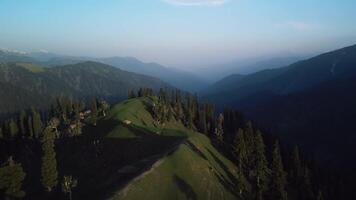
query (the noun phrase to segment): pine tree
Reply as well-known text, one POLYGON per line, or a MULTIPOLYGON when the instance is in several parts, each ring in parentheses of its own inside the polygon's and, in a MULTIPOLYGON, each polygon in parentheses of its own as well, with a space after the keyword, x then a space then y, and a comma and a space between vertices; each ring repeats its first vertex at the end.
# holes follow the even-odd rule
POLYGON ((33 129, 33 133, 35 138, 39 138, 42 132, 42 129, 43 127, 40 115, 33 107, 32 110, 32 118, 33 126, 32 124, 33 129))
POLYGON ((205 134, 207 134, 208 130, 207 131, 206 118, 206 113, 204 109, 205 108, 201 108, 199 114, 199 127, 201 132, 205 134))
POLYGON ((97 100, 95 98, 92 100, 91 107, 91 117, 92 123, 95 127, 96 126, 98 114, 97 104, 97 100))
POLYGON ((19 120, 18 120, 20 132, 22 137, 25 137, 26 136, 25 121, 26 114, 25 111, 22 110, 19 115, 19 120))
POLYGON ((54 147, 55 147, 55 134, 53 130, 49 127, 47 127, 44 132, 44 134, 42 140, 42 150, 43 154, 42 159, 41 176, 41 180, 42 184, 46 190, 46 191, 51 192, 53 188, 57 185, 57 176, 58 178, 57 166, 56 155, 54 147))
POLYGON ((216 125, 217 126, 215 132, 216 137, 219 143, 222 144, 223 142, 224 134, 223 125, 224 121, 224 117, 222 113, 218 116, 217 120, 216 125))
POLYGON ((72 200, 72 189, 76 187, 78 183, 77 179, 76 179, 71 176, 64 176, 63 179, 61 186, 62 186, 62 192, 66 194, 68 193, 69 199, 70 200, 72 200))
POLYGON ((246 145, 244 135, 244 133, 242 129, 239 129, 236 134, 235 136, 234 143, 234 149, 233 153, 236 160, 238 164, 239 168, 239 170, 244 171, 245 171, 247 162, 247 158, 246 145))
POLYGON ((56 98, 52 97, 51 99, 50 112, 50 117, 59 117, 60 113, 60 109, 58 103, 59 100, 56 98))
POLYGON ((302 181, 303 172, 302 165, 300 157, 300 152, 298 146, 295 146, 293 150, 293 152, 291 158, 292 158, 291 162, 290 179, 291 179, 293 184, 295 187, 299 187, 302 181))
POLYGON ((29 139, 33 139, 34 135, 33 126, 33 121, 31 116, 29 116, 28 119, 28 124, 27 122, 28 127, 27 125, 28 131, 28 137, 29 139))
POLYGON ((268 162, 265 155, 265 146, 262 135, 260 131, 257 131, 256 135, 255 136, 255 143, 254 148, 255 148, 254 152, 255 156, 255 162, 253 172, 254 170, 255 185, 257 189, 257 198, 258 200, 262 200, 264 195, 263 194, 268 188, 268 179, 270 174, 270 170, 268 167, 268 162))
POLYGON ((287 175, 284 169, 280 150, 279 143, 277 140, 274 145, 274 147, 272 157, 272 164, 271 168, 272 172, 271 183, 271 193, 273 197, 274 200, 286 200, 287 198, 287 194, 286 189, 287 181, 286 177, 287 175))
POLYGON ((13 119, 12 118, 9 122, 9 130, 10 136, 11 138, 15 138, 18 134, 19 130, 17 125, 13 119))
POLYGON ((302 197, 301 199, 306 200, 311 200, 315 199, 314 196, 312 185, 310 174, 310 171, 308 167, 306 166, 305 165, 303 175, 303 179, 300 190, 300 193, 302 197))
POLYGON ((238 185, 238 192, 241 199, 249 199, 248 196, 251 190, 251 186, 247 179, 246 178, 242 170, 240 169, 238 169, 237 179, 238 185))
POLYGON ((247 157, 247 166, 250 170, 251 169, 254 167, 255 160, 254 153, 254 147, 255 143, 254 142, 255 136, 254 129, 250 120, 246 125, 244 131, 246 145, 247 157))
POLYGON ((0 168, 0 190, 3 190, 5 195, 9 198, 21 198, 25 196, 25 192, 20 188, 22 188, 22 184, 24 180, 26 175, 22 168, 21 164, 16 163, 12 160, 11 156, 8 161, 1 167, 0 168))

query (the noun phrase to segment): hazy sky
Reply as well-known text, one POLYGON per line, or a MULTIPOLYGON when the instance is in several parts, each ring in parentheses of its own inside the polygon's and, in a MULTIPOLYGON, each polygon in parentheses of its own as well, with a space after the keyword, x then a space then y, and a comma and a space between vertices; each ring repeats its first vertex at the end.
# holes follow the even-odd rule
POLYGON ((239 58, 311 53, 334 49, 356 43, 356 0, 350 0, 177 0, 0 0, 0 47, 28 51, 46 50, 62 54, 94 56, 133 56, 146 61, 155 61, 169 66, 180 67, 202 66, 207 64, 225 62, 239 58))

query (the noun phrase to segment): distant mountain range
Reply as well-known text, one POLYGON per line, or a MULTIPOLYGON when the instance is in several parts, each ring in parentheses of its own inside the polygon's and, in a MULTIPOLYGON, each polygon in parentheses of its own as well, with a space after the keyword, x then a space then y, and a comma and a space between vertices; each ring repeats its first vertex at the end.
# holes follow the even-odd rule
POLYGON ((269 69, 273 69, 283 67, 294 63, 308 56, 284 56, 286 57, 263 58, 258 58, 242 60, 234 61, 229 63, 209 66, 196 70, 195 69, 195 73, 200 74, 200 76, 212 82, 215 82, 222 79, 227 76, 234 74, 248 75, 262 70, 269 69))
POLYGON ((349 155, 356 156, 354 145, 356 141, 356 132, 354 126, 356 119, 356 73, 356 45, 327 53, 280 68, 260 71, 249 75, 230 75, 201 93, 204 99, 217 103, 219 107, 230 106, 242 110, 248 115, 257 121, 264 127, 278 134, 287 141, 298 144, 311 151, 320 158, 330 162, 330 164, 351 163, 349 155))
POLYGON ((200 90, 209 84, 208 82, 191 73, 180 70, 179 69, 169 68, 156 63, 145 63, 135 58, 131 57, 116 57, 100 58, 86 57, 64 56, 51 53, 47 52, 41 52, 23 53, 0 50, 0 63, 15 62, 30 62, 39 64, 50 67, 63 65, 74 64, 87 61, 92 61, 101 63, 113 66, 121 69, 127 71, 141 74, 158 78, 164 81, 169 83, 174 86, 184 90, 195 92, 200 90))
POLYGON ((158 89, 162 87, 171 87, 170 85, 156 78, 124 71, 114 67, 96 62, 89 61, 70 65, 59 66, 48 68, 33 63, 23 62, 0 64, 0 114, 13 113, 22 109, 26 109, 33 105, 40 107, 47 106, 51 97, 63 95, 86 99, 93 97, 101 97, 110 101, 116 101, 126 99, 129 89, 137 90, 141 87, 149 87, 154 89, 158 89))

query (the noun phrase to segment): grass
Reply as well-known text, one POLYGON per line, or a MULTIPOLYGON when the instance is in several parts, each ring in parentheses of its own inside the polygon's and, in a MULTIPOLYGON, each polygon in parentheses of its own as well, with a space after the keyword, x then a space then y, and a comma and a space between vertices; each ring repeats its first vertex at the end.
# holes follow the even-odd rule
POLYGON ((148 105, 152 102, 152 98, 134 98, 113 106, 107 116, 99 121, 96 127, 87 126, 84 130, 83 139, 63 141, 76 144, 57 145, 57 157, 65 175, 69 172, 79 179, 79 184, 74 193, 74 199, 119 199, 138 200, 145 199, 149 200, 172 199, 236 199, 234 191, 236 169, 233 164, 218 152, 211 144, 209 139, 204 135, 188 130, 179 122, 173 120, 160 127, 156 127, 153 123, 153 118, 148 110, 148 105), (129 119, 131 124, 127 125, 122 122, 129 119))
POLYGON ((180 145, 176 151, 161 160, 159 165, 154 167, 151 171, 144 176, 135 180, 123 189, 110 198, 118 200, 136 200, 145 199, 149 200, 170 199, 202 199, 206 200, 213 199, 236 199, 235 189, 236 181, 236 167, 216 150, 211 144, 209 139, 204 135, 184 129, 183 130, 165 129, 167 135, 183 131, 188 138, 184 143, 180 145))
POLYGON ((44 68, 41 66, 36 64, 30 63, 16 63, 17 66, 20 66, 34 73, 39 73, 44 71, 44 68))

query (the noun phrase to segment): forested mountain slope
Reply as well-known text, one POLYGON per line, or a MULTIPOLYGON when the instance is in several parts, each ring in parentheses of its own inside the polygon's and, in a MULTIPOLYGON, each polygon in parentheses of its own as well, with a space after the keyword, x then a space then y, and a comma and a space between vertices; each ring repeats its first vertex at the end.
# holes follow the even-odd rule
POLYGON ((277 95, 283 95, 305 90, 309 88, 312 88, 326 81, 336 79, 341 79, 351 77, 356 73, 356 45, 323 54, 319 56, 295 63, 286 67, 275 69, 265 70, 252 74, 241 77, 240 76, 228 77, 220 81, 213 85, 208 89, 202 92, 202 94, 205 98, 215 102, 220 105, 224 104, 229 105, 238 105, 241 100, 252 95, 258 95, 258 93, 277 95))
POLYGON ((22 109, 28 109, 30 105, 42 108, 49 105, 50 98, 65 95, 80 98, 87 99, 95 96, 99 96, 110 101, 114 101, 126 99, 128 90, 133 89, 137 89, 141 87, 150 87, 156 89, 163 87, 169 87, 169 85, 155 78, 124 71, 108 65, 94 62, 84 62, 79 64, 61 66, 49 68, 43 67, 39 65, 30 63, 12 63, 0 65, 0 87, 5 88, 0 92, 5 93, 0 100, 1 107, 0 114, 16 112, 22 109))
POLYGON ((212 90, 205 93, 205 98, 216 102, 220 108, 227 106, 239 109, 255 120, 263 127, 278 135, 289 143, 299 145, 319 159, 331 165, 351 169, 356 163, 348 157, 356 151, 354 147, 356 135, 354 127, 356 104, 355 88, 356 80, 356 45, 318 56, 283 68, 263 71, 236 79, 223 80, 215 85, 212 90), (224 83, 233 83, 228 86, 224 83))

